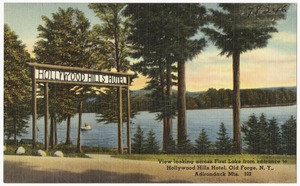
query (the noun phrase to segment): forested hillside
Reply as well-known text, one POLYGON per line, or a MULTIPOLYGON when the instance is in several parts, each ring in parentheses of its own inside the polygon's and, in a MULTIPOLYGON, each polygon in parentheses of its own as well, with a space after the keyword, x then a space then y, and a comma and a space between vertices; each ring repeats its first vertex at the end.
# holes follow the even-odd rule
MULTIPOLYGON (((266 106, 285 105, 296 104, 296 88, 272 88, 268 89, 247 89, 241 90, 241 107, 253 107, 266 106)), ((231 107, 232 103, 232 90, 226 89, 220 89, 218 90, 211 88, 203 93, 201 93, 197 96, 193 97, 187 97, 187 105, 188 109, 216 108, 224 108, 231 107)))
MULTIPOLYGON (((296 104, 297 91, 296 87, 286 87, 282 88, 276 88, 254 89, 241 89, 241 107, 255 107, 272 106, 291 105, 296 104)), ((218 89, 211 88, 206 91, 202 92, 187 92, 187 109, 197 109, 220 108, 230 108, 232 105, 232 90, 228 89, 218 89)), ((131 92, 131 106, 134 111, 155 111, 157 106, 155 99, 151 90, 136 90, 131 92)), ((93 103, 100 100, 104 104, 108 104, 112 101, 106 100, 102 96, 98 97, 93 97, 88 100, 89 104, 85 104, 85 112, 95 112, 97 109, 93 103)), ((173 91, 172 97, 176 98, 178 92, 173 91)), ((176 108, 176 101, 172 102, 176 108)))

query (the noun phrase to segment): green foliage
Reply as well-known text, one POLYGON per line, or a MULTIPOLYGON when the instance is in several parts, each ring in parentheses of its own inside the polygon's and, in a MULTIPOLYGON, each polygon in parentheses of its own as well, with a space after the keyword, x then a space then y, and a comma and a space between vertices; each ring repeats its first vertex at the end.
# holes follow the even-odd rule
POLYGON ((136 94, 133 92, 135 94, 131 94, 131 105, 132 109, 136 110, 137 111, 151 111, 154 106, 155 102, 154 102, 152 97, 150 93, 142 94, 143 93, 136 94))
POLYGON ((199 135, 198 139, 195 140, 195 152, 199 154, 206 154, 211 153, 211 143, 208 138, 208 136, 204 129, 202 129, 200 134, 199 135))
POLYGON ((262 48, 267 46, 268 41, 271 37, 271 33, 277 32, 277 29, 275 28, 276 22, 282 19, 285 19, 287 10, 290 4, 282 4, 276 3, 270 4, 230 3, 222 4, 222 3, 218 5, 222 10, 210 10, 211 14, 209 21, 213 24, 214 28, 207 27, 202 29, 202 32, 209 37, 212 42, 221 50, 221 55, 231 56, 235 50, 239 53, 243 53, 257 48, 262 48), (260 7, 263 9, 261 6, 269 7, 270 10, 275 9, 280 9, 280 7, 286 7, 282 11, 278 11, 273 14, 267 14, 260 12, 255 15, 249 15, 251 8, 260 7))
POLYGON ((161 121, 164 118, 168 116, 175 116, 177 107, 176 95, 172 94, 173 95, 162 95, 161 91, 153 90, 150 96, 151 99, 156 101, 153 103, 150 111, 153 112, 158 112, 161 114, 157 114, 157 119, 161 121))
POLYGON ((164 145, 164 149, 163 149, 165 154, 175 154, 177 150, 176 142, 175 141, 171 135, 167 140, 164 145))
POLYGON ((84 15, 84 13, 76 9, 71 8, 65 9, 59 8, 58 12, 52 14, 52 19, 45 16, 41 17, 45 24, 44 26, 40 25, 38 26, 39 36, 37 37, 42 38, 36 44, 34 51, 35 52, 37 61, 40 63, 68 66, 87 67, 87 68, 91 66, 89 59, 89 50, 86 50, 91 43, 89 36, 90 32, 90 23, 84 15))
POLYGON ((221 122, 219 132, 216 134, 218 135, 217 140, 215 144, 215 149, 217 154, 232 154, 233 152, 233 142, 231 138, 229 137, 228 136, 226 128, 223 122, 222 124, 221 122))
POLYGON ((253 154, 280 154, 278 153, 295 154, 296 152, 296 120, 292 117, 281 126, 281 131, 275 118, 270 119, 272 120, 267 121, 264 115, 265 114, 261 114, 259 120, 254 114, 249 117, 248 121, 243 124, 241 130, 244 134, 244 140, 247 146, 247 152, 253 154))
POLYGON ((82 146, 82 149, 84 153, 91 154, 97 153, 102 154, 114 154, 118 153, 118 149, 116 148, 103 147, 87 146, 82 146))
MULTIPOLYGON (((64 157, 73 157, 88 158, 88 156, 83 153, 75 153, 76 149, 76 146, 72 145, 58 144, 60 145, 56 145, 53 149, 51 149, 45 153, 47 153, 47 156, 53 156, 56 151, 62 151, 64 155, 64 157)), ((22 147, 24 147, 25 151, 25 154, 23 155, 35 156, 37 151, 44 148, 43 145, 38 143, 36 147, 33 149, 31 144, 23 144, 22 147)), ((3 153, 6 155, 15 155, 15 152, 18 147, 17 145, 7 145, 6 147, 6 151, 3 153)))
MULTIPOLYGON (((93 50, 95 50, 95 46, 93 44, 93 40, 90 29, 90 24, 83 12, 77 9, 69 8, 65 9, 59 8, 57 12, 52 14, 51 18, 44 16, 41 17, 45 25, 39 25, 38 28, 40 40, 36 42, 34 49, 37 62, 47 64, 74 67, 78 67, 91 68, 95 66, 98 60, 91 55, 93 50)), ((63 84, 49 84, 49 109, 50 117, 60 122, 75 115, 77 111, 79 111, 78 107, 80 102, 84 99, 86 94, 89 92, 91 87, 78 86, 63 84)), ((69 140, 70 130, 67 130, 66 144, 69 140)), ((39 110, 43 111, 43 105, 38 104, 39 110)), ((39 86, 40 90, 43 91, 45 87, 39 86)), ((43 116, 43 112, 41 112, 39 116, 43 116)), ((55 136, 51 134, 50 137, 55 136)), ((54 141, 51 138, 50 141, 54 141)))
POLYGON ((142 154, 144 151, 144 145, 145 141, 144 137, 144 133, 139 125, 138 126, 136 130, 136 134, 135 132, 132 145, 132 153, 138 154, 142 154))
MULTIPOLYGON (((110 89, 106 89, 98 95, 97 94, 96 100, 94 104, 94 108, 93 111, 97 113, 97 121, 100 122, 105 122, 105 124, 114 123, 118 121, 118 103, 116 98, 117 96, 117 89, 115 88, 108 88, 110 89)), ((123 110, 122 116, 124 121, 128 120, 127 119, 127 89, 125 92, 123 88, 122 95, 122 112, 123 110)), ((131 118, 135 116, 137 112, 135 108, 131 108, 130 111, 131 118)))
POLYGON ((155 154, 159 153, 159 147, 158 140, 157 142, 155 138, 155 134, 152 128, 147 134, 147 138, 145 142, 144 149, 144 153, 147 154, 155 154))
POLYGON ((200 29, 213 42, 215 46, 221 50, 220 55, 232 56, 233 70, 233 88, 234 86, 233 95, 233 109, 234 113, 233 122, 235 150, 237 153, 241 153, 242 147, 240 137, 240 130, 236 130, 240 128, 240 56, 241 54, 254 49, 266 47, 268 43, 268 41, 272 36, 271 34, 278 31, 275 27, 277 20, 285 19, 287 10, 290 4, 258 4, 236 3, 225 3, 223 4, 219 4, 220 10, 210 10, 211 14, 208 18, 211 24, 205 28, 200 29), (273 14, 267 14, 263 12, 256 11, 256 15, 252 15, 248 12, 252 9, 260 7, 265 6, 272 10, 278 10, 273 14))
POLYGON ((4 134, 8 139, 12 137, 16 140, 16 136, 20 136, 24 133, 26 133, 26 129, 28 126, 28 122, 30 111, 31 93, 30 95, 31 87, 31 83, 30 72, 28 67, 26 63, 30 61, 30 57, 29 53, 25 50, 25 46, 15 33, 11 30, 6 23, 4 26, 4 86, 4 134))
POLYGON ((260 118, 259 119, 258 125, 259 131, 257 132, 259 132, 257 137, 259 142, 258 145, 258 153, 261 154, 266 154, 268 150, 267 151, 268 134, 267 136, 268 132, 268 123, 266 118, 264 114, 261 114, 260 118))
POLYGON ((185 136, 184 140, 183 140, 180 142, 178 142, 177 147, 176 153, 181 154, 190 154, 194 153, 194 147, 190 140, 186 137, 185 136))
POLYGON ((139 125, 138 126, 134 135, 132 146, 132 153, 139 154, 156 154, 160 152, 159 147, 160 149, 158 142, 155 138, 155 134, 152 129, 147 133, 147 137, 145 141, 144 134, 144 132, 139 125))
POLYGON ((171 4, 129 4, 125 10, 125 15, 131 18, 132 22, 131 26, 132 30, 132 34, 130 35, 129 40, 132 44, 133 52, 131 56, 137 60, 132 69, 149 78, 147 89, 156 89, 152 93, 152 97, 156 100, 158 100, 152 109, 161 113, 158 119, 173 116, 175 113, 175 106, 170 92, 171 88, 174 84, 173 81, 177 79, 170 74, 177 69, 171 65, 175 62, 171 55, 172 51, 170 50, 172 37, 174 24, 172 20, 174 15, 171 14, 171 10, 175 7, 171 4))
MULTIPOLYGON (((292 104, 296 104, 296 90, 290 89, 280 88, 275 89, 245 89, 241 90, 241 106, 244 107, 258 106, 279 105, 292 104)), ((220 89, 218 90, 211 88, 205 92, 201 93, 196 97, 188 97, 188 100, 193 98, 193 102, 187 102, 187 109, 212 108, 226 108, 232 105, 232 101, 233 97, 232 90, 228 89, 220 89)))
POLYGON ((267 153, 270 154, 276 154, 280 153, 281 149, 281 138, 280 129, 278 125, 277 120, 274 118, 270 119, 268 125, 268 129, 267 134, 268 132, 267 141, 267 153))
POLYGON ((296 154, 297 142, 297 131, 296 120, 292 115, 291 118, 287 121, 281 126, 282 136, 282 152, 285 154, 296 154))
MULTIPOLYGON (((296 104, 296 89, 292 88, 275 88, 273 89, 245 89, 241 90, 241 107, 277 106, 282 105, 289 105, 296 104)), ((218 90, 211 88, 207 91, 203 92, 187 93, 187 109, 195 109, 218 108, 229 108, 232 104, 232 90, 228 89, 220 89, 218 90), (218 95, 213 96, 212 92, 216 92, 218 95)), ((131 96, 131 106, 132 110, 137 111, 147 111, 158 112, 163 110, 162 108, 170 113, 169 107, 177 107, 177 102, 176 98, 178 93, 174 90, 171 97, 171 102, 162 105, 161 96, 156 94, 162 94, 155 90, 140 90, 138 91, 132 91, 131 96)), ((89 104, 90 110, 89 112, 95 112, 99 106, 95 106, 94 102, 89 104)), ((160 117, 157 119, 161 119, 161 115, 160 117)))
POLYGON ((247 152, 255 154, 258 154, 260 150, 259 149, 259 143, 260 145, 259 137, 260 131, 257 118, 253 113, 249 118, 247 122, 246 122, 242 125, 241 130, 244 134, 244 140, 247 146, 247 152))
MULTIPOLYGON (((93 28, 92 34, 94 45, 99 46, 99 48, 94 51, 93 55, 97 56, 101 56, 102 62, 97 64, 97 69, 104 69, 110 71, 115 68, 119 72, 125 72, 129 70, 130 66, 128 58, 129 52, 129 48, 128 37, 130 33, 129 23, 129 19, 123 16, 123 12, 126 4, 118 3, 89 3, 89 8, 93 10, 96 15, 100 20, 101 24, 96 24, 93 28)), ((97 112, 99 117, 101 121, 105 121, 107 123, 116 122, 118 119, 117 108, 118 96, 116 93, 117 91, 113 88, 102 90, 103 94, 99 96, 100 98, 100 108, 97 112)), ((126 116, 125 112, 121 115, 126 116)), ((123 103, 123 107, 127 106, 123 103)), ((122 110, 126 111, 126 108, 122 110)))
MULTIPOLYGON (((94 66, 98 61, 90 57, 92 49, 91 48, 93 41, 91 37, 90 24, 84 13, 76 9, 68 8, 65 10, 59 7, 58 12, 52 14, 51 18, 44 16, 42 18, 44 25, 39 25, 38 28, 40 40, 35 44, 34 50, 37 62, 42 63, 56 65, 76 67, 82 67, 89 68, 94 66)), ((70 85, 63 85, 51 84, 49 87, 49 101, 50 106, 49 111, 51 116, 55 116, 60 121, 66 119, 69 115, 73 115, 77 112, 78 100, 83 99, 83 93, 88 91, 88 87, 82 87, 70 85), (79 93, 81 95, 75 95, 79 93)), ((44 87, 40 87, 42 91, 44 87)))
MULTIPOLYGON (((35 149, 32 149, 32 145, 30 144, 24 144, 21 146, 25 149, 25 153, 22 155, 27 155, 34 156, 36 153, 36 151, 43 148, 43 145, 39 144, 38 143, 35 149)), ((20 146, 16 145, 6 145, 6 151, 3 153, 6 155, 15 155, 15 153, 17 149, 20 146)))
POLYGON ((99 52, 93 51, 102 56, 103 62, 97 64, 98 68, 103 69, 110 70, 113 68, 117 69, 118 72, 126 72, 129 68, 129 62, 128 58, 129 48, 128 37, 130 33, 129 23, 129 19, 123 16, 123 12, 126 4, 118 3, 91 3, 88 8, 92 9, 101 22, 101 24, 96 24, 93 28, 93 34, 94 44, 102 47, 98 48, 99 52))
MULTIPOLYGON (((177 78, 172 73, 176 70, 175 63, 183 63, 192 58, 197 54, 201 52, 206 43, 204 39, 191 39, 196 33, 199 27, 205 23, 203 19, 206 9, 198 4, 129 4, 124 13, 132 19, 132 35, 128 38, 132 42, 133 50, 132 57, 138 59, 138 62, 134 64, 134 70, 139 72, 150 79, 148 88, 157 90, 153 92, 153 96, 157 101, 154 109, 159 111, 161 113, 158 118, 159 119, 163 120, 164 127, 170 126, 170 118, 176 114, 176 105, 171 93, 172 87, 177 78)), ((172 135, 164 133, 164 144, 167 140, 166 139, 172 135)), ((185 95, 181 93, 178 99, 185 100, 185 95)), ((183 77, 177 82, 185 81, 183 77)), ((180 110, 185 112, 185 108, 180 110)))
MULTIPOLYGON (((241 131, 245 134, 244 139, 247 145, 248 145, 247 150, 249 153, 256 154, 266 154, 271 151, 270 150, 270 145, 269 140, 271 140, 267 137, 272 137, 273 134, 271 133, 274 128, 270 129, 268 121, 266 119, 264 114, 261 114, 260 118, 259 119, 253 114, 252 114, 247 122, 242 125, 241 131)), ((277 146, 279 145, 278 143, 277 146)))

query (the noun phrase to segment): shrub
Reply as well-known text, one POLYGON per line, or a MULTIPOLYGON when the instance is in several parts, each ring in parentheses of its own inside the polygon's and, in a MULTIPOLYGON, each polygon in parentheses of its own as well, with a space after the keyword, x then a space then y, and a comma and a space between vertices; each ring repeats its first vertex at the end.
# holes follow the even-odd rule
POLYGON ((145 142, 144 149, 144 153, 149 154, 155 154, 159 153, 159 146, 158 142, 155 138, 155 132, 154 134, 153 129, 151 129, 147 134, 147 138, 145 142))
POLYGON ((142 154, 144 150, 143 147, 145 142, 144 139, 144 133, 139 125, 138 126, 136 132, 134 135, 132 146, 132 153, 141 154, 142 154))
POLYGON ((204 129, 202 129, 200 134, 199 135, 198 139, 195 140, 195 152, 199 154, 206 154, 210 153, 211 143, 208 138, 208 136, 204 129))
POLYGON ((223 122, 222 124, 221 122, 220 127, 218 134, 217 132, 218 136, 216 143, 215 142, 216 152, 218 154, 232 154, 234 149, 233 148, 233 140, 229 137, 228 136, 227 131, 223 122))

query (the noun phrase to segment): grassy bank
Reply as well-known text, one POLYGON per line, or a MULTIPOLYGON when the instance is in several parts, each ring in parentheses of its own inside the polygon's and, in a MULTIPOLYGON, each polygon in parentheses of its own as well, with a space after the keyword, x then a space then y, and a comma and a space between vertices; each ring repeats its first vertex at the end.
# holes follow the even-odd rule
MULTIPOLYGON (((53 156, 55 151, 62 151, 64 155, 64 157, 71 157, 88 158, 87 154, 95 153, 108 154, 114 154, 117 152, 117 148, 106 148, 96 147, 82 146, 82 152, 80 153, 76 153, 76 145, 70 145, 60 144, 55 146, 53 147, 55 148, 50 149, 46 152, 48 157, 49 156, 53 156)), ((24 147, 25 151, 26 152, 22 155, 26 155, 35 156, 37 151, 40 149, 44 150, 44 146, 39 144, 34 148, 33 149, 31 144, 23 144, 22 147, 24 147)), ((3 153, 6 155, 15 155, 15 152, 18 147, 17 145, 6 145, 6 151, 3 153)))
MULTIPOLYGON (((198 154, 117 154, 117 148, 108 148, 94 147, 82 146, 82 153, 76 153, 76 145, 67 145, 61 144, 54 147, 55 148, 47 150, 47 156, 53 156, 55 151, 61 151, 64 153, 64 157, 71 157, 88 158, 87 154, 109 154, 116 158, 138 160, 149 161, 153 161, 157 162, 160 160, 175 162, 174 161, 189 161, 205 163, 228 163, 233 162, 247 163, 251 163, 262 164, 262 161, 266 161, 266 164, 272 164, 277 163, 284 164, 282 163, 291 164, 296 164, 296 155, 263 155, 253 154, 231 155, 224 155, 204 154, 206 155, 198 154)), ((24 155, 28 155, 32 156, 36 155, 36 150, 43 149, 43 145, 38 145, 33 150, 31 145, 21 145, 25 148, 26 152, 24 155)), ((17 148, 17 146, 13 145, 7 145, 4 154, 7 155, 14 155, 17 148)))
POLYGON ((265 164, 284 164, 282 163, 291 164, 296 164, 296 155, 261 155, 253 154, 231 155, 209 155, 187 154, 167 154, 169 155, 163 154, 153 154, 155 155, 147 154, 125 154, 121 155, 113 155, 113 157, 117 158, 126 159, 139 160, 150 161, 154 161, 158 162, 160 160, 168 161, 172 161, 174 164, 174 160, 177 161, 190 161, 199 162, 206 163, 204 162, 211 163, 228 163, 232 163, 236 161, 240 161, 240 163, 249 163, 262 164, 262 162, 265 162, 265 164))

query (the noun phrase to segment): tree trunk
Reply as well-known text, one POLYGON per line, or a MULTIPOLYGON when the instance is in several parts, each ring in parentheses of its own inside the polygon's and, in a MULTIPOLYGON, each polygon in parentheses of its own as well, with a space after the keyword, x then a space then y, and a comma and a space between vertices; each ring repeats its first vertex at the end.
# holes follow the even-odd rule
POLYGON ((67 119, 67 123, 66 138, 66 145, 69 145, 70 143, 70 122, 71 118, 70 114, 68 114, 67 119))
POLYGON ((240 53, 241 52, 235 51, 233 53, 233 139, 235 147, 235 151, 237 154, 241 154, 241 148, 240 129, 240 53))
MULTIPOLYGON (((131 112, 130 97, 130 90, 128 86, 127 88, 127 127, 126 125, 127 131, 127 146, 128 150, 127 151, 128 154, 131 154, 131 122, 130 124, 131 118, 131 114, 130 110, 131 112)), ((130 82, 130 78, 127 78, 127 81, 130 82)))
POLYGON ((13 132, 14 140, 14 144, 17 145, 17 123, 15 113, 13 110, 13 116, 14 114, 13 121, 13 132))
POLYGON ((57 122, 55 116, 54 119, 54 144, 57 145, 58 143, 57 130, 57 122))
POLYGON ((82 152, 80 141, 81 126, 82 120, 82 111, 83 101, 80 101, 79 107, 78 122, 78 128, 77 143, 77 151, 75 152, 80 153, 82 152))
POLYGON ((122 89, 121 87, 117 87, 117 116, 118 114, 117 119, 118 124, 117 122, 118 134, 117 132, 118 136, 118 152, 119 154, 123 154, 123 137, 122 133, 123 134, 122 130, 123 122, 123 110, 122 106, 123 108, 122 101, 122 89))
POLYGON ((186 139, 187 135, 186 116, 186 94, 185 75, 185 62, 183 61, 179 61, 178 64, 178 98, 177 96, 178 102, 178 125, 177 129, 178 139, 178 143, 184 142, 186 139))
POLYGON ((44 108, 45 106, 44 110, 45 114, 44 112, 44 121, 45 125, 44 130, 44 145, 45 143, 44 150, 47 151, 48 151, 49 146, 48 135, 48 127, 49 111, 49 88, 48 83, 44 83, 44 108))
MULTIPOLYGON (((164 91, 165 87, 165 83, 163 69, 162 63, 159 63, 159 67, 160 83, 160 90, 162 98, 161 98, 163 103, 164 101, 165 103, 165 93, 164 91)), ((167 119, 164 115, 163 117, 163 149, 166 149, 168 142, 168 134, 167 130, 168 132, 167 125, 167 119)))
POLYGON ((54 118, 55 117, 51 116, 50 127, 50 140, 49 138, 50 147, 53 148, 54 146, 54 118))
POLYGON ((37 117, 36 119, 37 115, 37 106, 36 89, 36 85, 35 72, 36 68, 34 65, 31 72, 32 86, 32 148, 34 149, 36 146, 36 123, 37 117))
POLYGON ((115 56, 116 64, 117 72, 120 72, 121 70, 120 66, 121 68, 119 57, 119 45, 118 41, 119 43, 118 27, 118 14, 116 11, 114 14, 114 38, 115 42, 114 40, 115 44, 114 42, 115 46, 115 56))
MULTIPOLYGON (((167 72, 166 77, 167 75, 166 82, 166 93, 168 100, 168 109, 172 109, 171 103, 172 87, 172 82, 171 75, 172 77, 171 70, 171 63, 167 58, 167 72)), ((166 128, 167 130, 166 132, 167 138, 168 143, 172 137, 172 119, 171 110, 167 110, 168 113, 166 117, 166 128)))
MULTIPOLYGON (((122 122, 123 124, 122 117, 122 89, 121 87, 117 87, 117 95, 118 113, 118 153, 123 154, 122 133, 122 122)), ((116 66, 117 72, 121 72, 121 66, 119 56, 119 43, 118 22, 118 14, 115 10, 114 14, 114 18, 113 22, 114 26, 114 42, 115 56, 116 66)))

